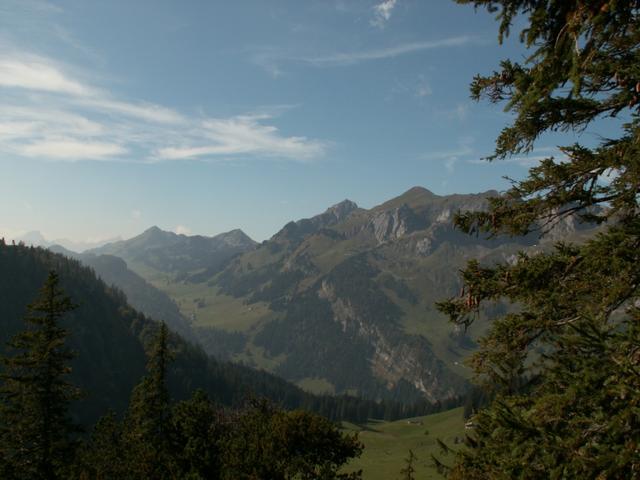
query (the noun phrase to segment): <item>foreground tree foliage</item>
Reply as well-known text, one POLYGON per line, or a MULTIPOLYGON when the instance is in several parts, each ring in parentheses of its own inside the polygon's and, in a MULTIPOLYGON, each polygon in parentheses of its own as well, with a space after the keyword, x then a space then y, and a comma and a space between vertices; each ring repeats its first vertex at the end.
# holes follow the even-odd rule
POLYGON ((618 120, 619 136, 592 147, 577 144, 561 148, 564 159, 548 158, 530 170, 528 178, 515 182, 504 195, 491 199, 486 212, 462 212, 455 221, 468 234, 519 235, 537 231, 542 234, 570 216, 602 225, 597 235, 580 245, 560 243, 550 252, 520 255, 516 262, 488 268, 472 261, 462 273, 465 287, 461 296, 438 304, 459 325, 469 326, 485 304, 505 299, 518 307, 495 321, 471 362, 478 377, 491 391, 492 404, 472 417, 474 429, 451 466, 440 465, 452 479, 573 478, 614 479, 640 478, 640 214, 638 203, 640 192, 640 1, 632 0, 460 0, 498 14, 501 41, 524 15, 529 21, 519 38, 532 52, 522 64, 504 60, 499 70, 486 77, 476 77, 471 86, 473 98, 506 103, 506 109, 516 114, 516 120, 499 135, 492 161, 532 150, 536 140, 547 131, 586 130, 593 122, 605 116, 618 120))
POLYGON ((218 479, 267 479, 272 480, 303 479, 361 479, 360 473, 343 474, 339 472, 347 461, 361 453, 362 447, 356 436, 342 434, 337 425, 318 415, 303 411, 284 411, 265 400, 252 400, 245 409, 234 411, 223 410, 212 402, 203 391, 196 391, 192 398, 174 404, 170 400, 166 385, 166 370, 171 357, 167 342, 168 331, 163 324, 150 351, 147 374, 133 392, 128 410, 121 424, 113 414, 106 415, 96 426, 89 440, 82 448, 72 476, 82 479, 218 479))
POLYGON ((75 308, 69 297, 65 296, 59 287, 58 276, 52 272, 48 277, 37 299, 28 308, 29 312, 25 319, 26 329, 8 342, 13 354, 2 359, 3 367, 0 388, 0 477, 7 479, 42 479, 51 480, 64 477, 73 459, 76 442, 72 439, 78 429, 69 416, 68 409, 70 402, 79 397, 79 392, 66 378, 70 371, 69 362, 75 356, 64 344, 68 333, 58 325, 60 318, 75 308))
POLYGON ((340 468, 351 458, 359 456, 363 448, 356 436, 341 433, 334 424, 322 417, 308 412, 300 411, 285 412, 276 408, 266 400, 253 400, 233 421, 234 426, 224 442, 223 459, 225 470, 222 478, 230 480, 235 479, 270 479, 275 480, 298 479, 304 480, 323 479, 361 479, 361 473, 339 473, 340 468))
POLYGON ((147 367, 147 374, 133 390, 128 410, 125 415, 123 433, 123 442, 126 446, 126 462, 130 475, 135 478, 172 478, 167 473, 174 471, 171 440, 170 399, 166 383, 166 376, 170 356, 167 343, 168 333, 166 325, 162 324, 151 350, 147 367))
POLYGON ((122 420, 112 411, 98 421, 89 436, 84 436, 68 415, 70 402, 80 398, 79 390, 67 381, 73 354, 65 345, 68 333, 59 326, 60 319, 76 307, 62 291, 57 274, 51 272, 35 303, 30 305, 25 328, 10 341, 11 352, 1 359, 4 367, 0 375, 0 478, 10 480, 98 479, 103 480, 196 479, 361 479, 360 472, 345 474, 339 472, 348 460, 361 453, 362 447, 355 435, 343 434, 336 424, 318 415, 304 411, 284 411, 263 400, 255 400, 242 410, 225 410, 211 401, 203 391, 197 390, 189 400, 172 402, 167 385, 167 370, 172 358, 166 325, 160 326, 150 348, 146 374, 132 392, 128 408, 122 420))

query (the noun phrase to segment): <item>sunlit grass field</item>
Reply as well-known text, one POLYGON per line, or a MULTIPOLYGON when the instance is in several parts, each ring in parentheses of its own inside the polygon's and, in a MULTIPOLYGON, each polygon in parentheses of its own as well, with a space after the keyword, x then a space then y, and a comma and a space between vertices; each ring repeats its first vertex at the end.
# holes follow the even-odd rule
POLYGON ((344 428, 348 431, 357 431, 365 449, 361 457, 351 462, 346 471, 362 469, 364 480, 394 480, 399 478, 410 448, 417 457, 414 467, 416 469, 415 478, 422 479, 437 479, 442 478, 433 466, 431 455, 436 455, 444 464, 451 460, 451 454, 443 457, 437 442, 438 438, 454 449, 459 448, 464 437, 464 424, 462 408, 458 408, 441 413, 391 422, 372 422, 362 426, 345 423, 344 428), (455 444, 456 436, 461 443, 455 444))

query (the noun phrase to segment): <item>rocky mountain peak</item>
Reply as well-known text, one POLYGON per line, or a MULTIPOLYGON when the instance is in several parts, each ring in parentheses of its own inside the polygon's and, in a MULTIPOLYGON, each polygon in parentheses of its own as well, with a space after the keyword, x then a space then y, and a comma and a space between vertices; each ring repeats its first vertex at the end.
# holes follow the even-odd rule
POLYGON ((359 208, 355 202, 346 199, 330 207, 322 213, 309 218, 287 223, 279 232, 274 235, 273 239, 285 239, 297 241, 301 241, 305 236, 315 233, 320 229, 330 227, 338 223, 344 219, 351 213, 359 208))
POLYGON ((405 204, 412 208, 421 207, 431 203, 435 200, 442 198, 425 188, 419 186, 415 186, 400 195, 385 202, 373 208, 373 210, 379 211, 384 210, 391 210, 399 207, 405 204))
POLYGON ((247 248, 251 248, 256 245, 256 242, 247 235, 243 230, 239 229, 235 229, 228 232, 223 233, 215 236, 213 239, 220 239, 226 244, 230 246, 247 248))
POLYGON ((124 242, 138 242, 146 244, 147 247, 154 246, 158 244, 164 245, 168 242, 174 243, 177 239, 178 235, 173 232, 163 230, 156 226, 152 226, 136 237, 124 242))
POLYGON ((400 196, 426 196, 435 197, 438 196, 429 190, 421 186, 414 186, 408 190, 403 194, 400 196))
POLYGON ((163 230, 159 228, 160 227, 154 225, 145 230, 141 235, 148 236, 157 236, 159 235, 171 233, 163 230))
POLYGON ((338 221, 343 219, 353 211, 358 209, 358 205, 354 202, 350 200, 346 199, 328 208, 325 213, 329 213, 333 214, 338 221))

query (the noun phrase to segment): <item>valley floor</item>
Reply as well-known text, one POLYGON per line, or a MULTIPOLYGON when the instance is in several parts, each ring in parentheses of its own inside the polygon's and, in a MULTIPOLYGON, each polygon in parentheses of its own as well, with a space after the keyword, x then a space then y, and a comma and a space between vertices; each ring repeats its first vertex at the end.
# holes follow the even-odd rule
POLYGON ((363 469, 363 480, 394 480, 400 478, 400 471, 404 466, 410 448, 417 457, 415 464, 415 478, 428 479, 439 479, 444 477, 439 475, 433 466, 431 455, 435 455, 446 464, 451 455, 442 457, 437 441, 438 438, 453 448, 459 448, 464 437, 464 421, 462 415, 462 408, 457 408, 442 413, 390 422, 374 421, 362 426, 344 423, 345 430, 359 432, 359 438, 366 447, 361 457, 351 462, 346 470, 350 471, 363 469), (460 443, 456 444, 456 437, 460 443))

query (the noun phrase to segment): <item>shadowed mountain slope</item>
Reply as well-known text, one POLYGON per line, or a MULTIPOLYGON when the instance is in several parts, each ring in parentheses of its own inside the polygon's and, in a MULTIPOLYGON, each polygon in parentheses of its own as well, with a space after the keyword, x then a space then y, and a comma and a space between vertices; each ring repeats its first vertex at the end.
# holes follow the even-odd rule
MULTIPOLYGON (((159 324, 130 307, 120 290, 109 287, 96 277, 92 269, 82 266, 79 262, 40 248, 21 246, 8 246, 0 241, 0 351, 5 352, 5 342, 25 327, 22 319, 26 312, 26 307, 35 298, 49 271, 54 270, 59 274, 61 286, 79 307, 63 318, 63 325, 70 333, 67 343, 78 354, 72 363, 71 380, 86 393, 86 397, 73 406, 73 415, 86 425, 94 422, 109 409, 122 412, 127 404, 131 390, 143 375, 146 363, 145 348, 157 332, 159 324)), ((215 360, 176 334, 171 334, 170 345, 174 357, 168 373, 168 384, 173 397, 179 399, 189 397, 196 388, 204 389, 212 398, 225 405, 237 404, 249 393, 265 396, 288 408, 307 408, 334 418, 373 414, 382 415, 381 406, 353 398, 340 400, 328 397, 315 397, 273 375, 246 367, 215 360)))

